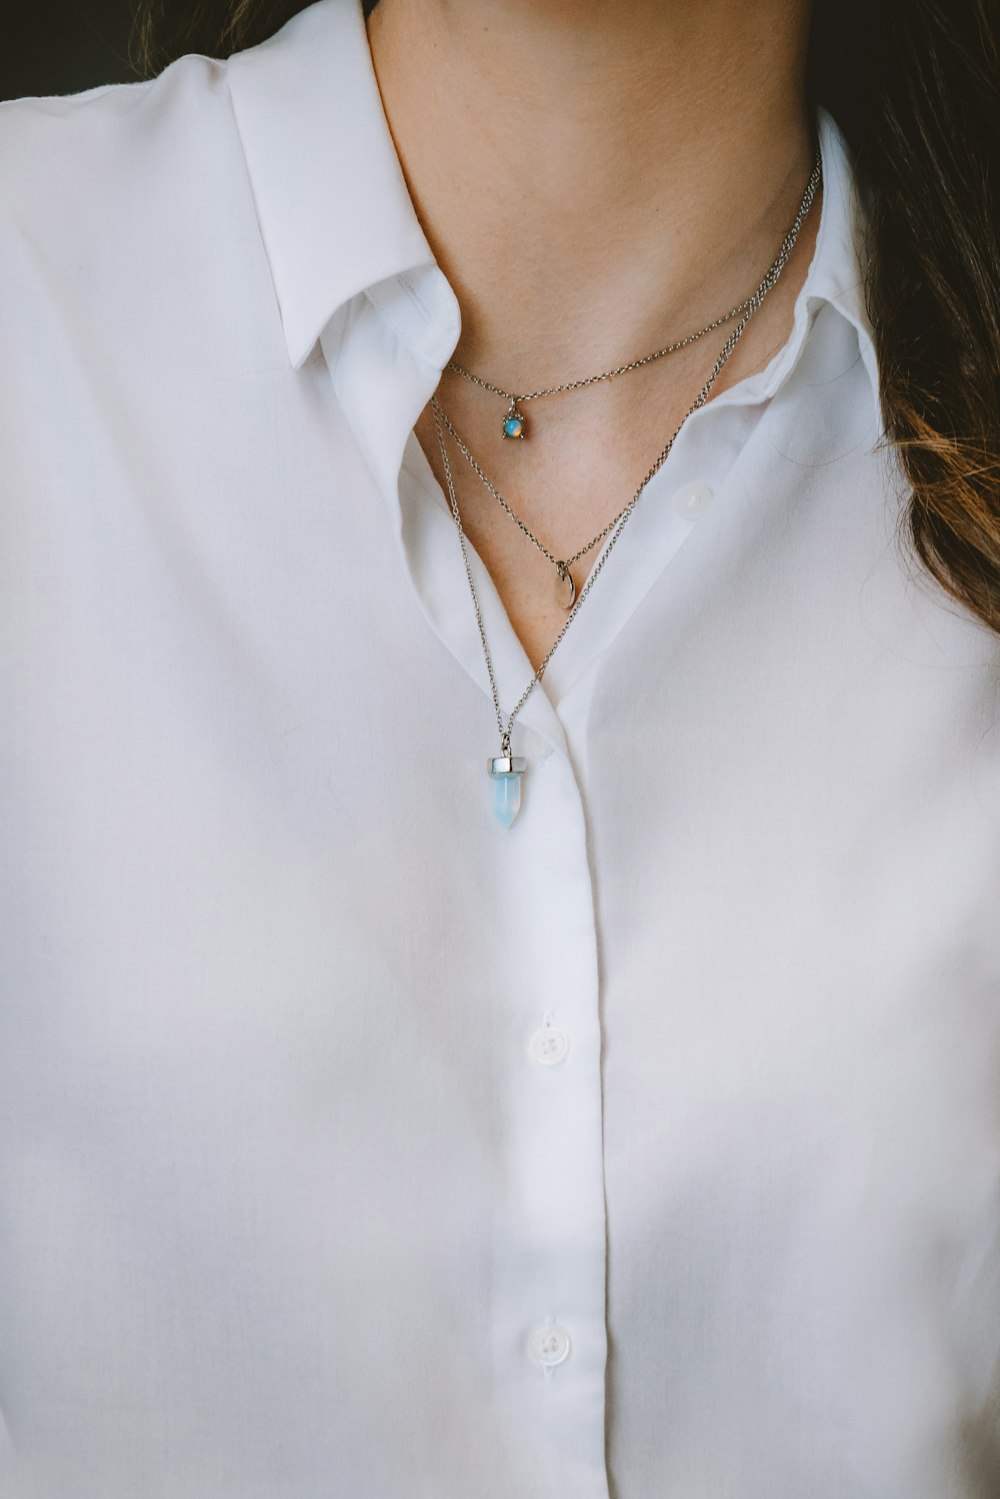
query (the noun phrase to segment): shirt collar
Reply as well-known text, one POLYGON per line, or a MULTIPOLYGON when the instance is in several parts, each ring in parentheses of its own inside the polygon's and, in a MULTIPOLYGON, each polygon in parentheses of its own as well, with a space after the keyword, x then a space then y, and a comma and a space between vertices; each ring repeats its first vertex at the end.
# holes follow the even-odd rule
POLYGON ((792 335, 761 375, 763 397, 773 395, 801 358, 815 313, 824 303, 832 305, 856 329, 861 357, 869 379, 872 395, 877 405, 879 386, 873 327, 866 305, 865 280, 867 224, 858 183, 846 141, 837 123, 827 110, 821 107, 817 110, 817 133, 823 168, 823 195, 821 217, 813 259, 795 306, 792 335))
MULTIPOLYGON (((361 292, 386 310, 390 302, 397 310, 393 326, 429 364, 442 367, 456 345, 459 329, 456 303, 441 287, 441 276, 411 200, 381 102, 360 0, 317 0, 264 42, 230 57, 228 66, 230 89, 291 364, 299 369, 334 315, 361 292), (397 309, 409 302, 415 313, 407 328, 397 309)), ((824 172, 823 206, 815 253, 797 302, 792 336, 764 370, 716 399, 756 400, 772 396, 799 361, 817 305, 830 302, 854 325, 874 395, 878 390, 877 365, 864 291, 864 217, 846 143, 833 117, 821 107, 816 118, 824 172)))
POLYGON ((231 95, 291 363, 299 369, 332 316, 358 294, 400 274, 435 262, 413 207, 381 103, 360 0, 317 0, 264 42, 230 57, 227 69, 231 95))

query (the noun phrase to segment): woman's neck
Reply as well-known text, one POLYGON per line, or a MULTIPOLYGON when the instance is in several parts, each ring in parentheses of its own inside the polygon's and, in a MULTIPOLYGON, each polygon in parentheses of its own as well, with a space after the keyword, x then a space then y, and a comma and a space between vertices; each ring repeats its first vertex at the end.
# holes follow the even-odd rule
POLYGON ((812 147, 804 86, 810 0, 522 0, 381 0, 368 22, 371 49, 386 113, 414 202, 434 253, 458 295, 464 319, 458 358, 510 389, 543 386, 630 359, 709 320, 748 294, 770 262, 795 212, 811 165, 812 147))

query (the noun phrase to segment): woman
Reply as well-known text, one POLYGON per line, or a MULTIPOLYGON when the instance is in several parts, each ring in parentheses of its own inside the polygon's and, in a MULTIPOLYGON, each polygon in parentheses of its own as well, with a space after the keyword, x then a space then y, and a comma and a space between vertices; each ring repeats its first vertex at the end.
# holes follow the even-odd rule
POLYGON ((9 1494, 92 1499, 987 1499, 1000 1493, 1000 389, 998 8, 981 0, 810 9, 809 0, 384 0, 366 16, 354 0, 277 8, 245 0, 174 35, 146 28, 153 78, 0 110, 4 902, 0 1070, 0 1390, 9 1494))

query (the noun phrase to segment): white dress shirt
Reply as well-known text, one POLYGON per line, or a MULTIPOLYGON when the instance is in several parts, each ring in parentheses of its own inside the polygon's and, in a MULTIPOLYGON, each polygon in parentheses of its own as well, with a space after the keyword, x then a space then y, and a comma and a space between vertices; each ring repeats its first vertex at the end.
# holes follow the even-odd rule
MULTIPOLYGON (((825 189, 818 244, 784 349, 689 420, 515 726, 512 752, 527 759, 522 813, 509 831, 494 820, 486 760, 499 752, 492 701, 455 524, 412 429, 459 337, 459 308, 416 219, 384 119, 357 0, 319 0, 264 44, 221 62, 189 54, 153 80, 0 107, 0 1399, 7 1498, 85 1499, 995 1499, 1000 1492, 1000 659, 997 639, 924 577, 898 536, 910 496, 880 437, 874 352, 862 300, 858 202, 839 129, 819 114, 825 189)), ((532 671, 481 560, 469 549, 505 712, 532 671)))

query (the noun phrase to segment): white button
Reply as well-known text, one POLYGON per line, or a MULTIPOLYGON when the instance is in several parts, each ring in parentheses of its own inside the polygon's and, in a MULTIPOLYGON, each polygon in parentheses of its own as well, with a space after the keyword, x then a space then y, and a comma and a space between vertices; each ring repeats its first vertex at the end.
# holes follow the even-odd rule
POLYGON ((553 1026, 547 1026, 534 1033, 529 1044, 529 1055, 534 1062, 544 1065, 556 1065, 562 1062, 568 1054, 570 1045, 568 1035, 560 1028, 553 1026))
POLYGON ((677 513, 687 520, 693 518, 704 510, 713 497, 713 491, 709 486, 702 484, 689 484, 678 490, 674 496, 673 502, 677 513))
POLYGON ((541 1364, 547 1366, 554 1366, 560 1364, 568 1357, 570 1350, 570 1341, 568 1333, 561 1326, 550 1324, 536 1330, 530 1337, 528 1346, 531 1357, 541 1364))

